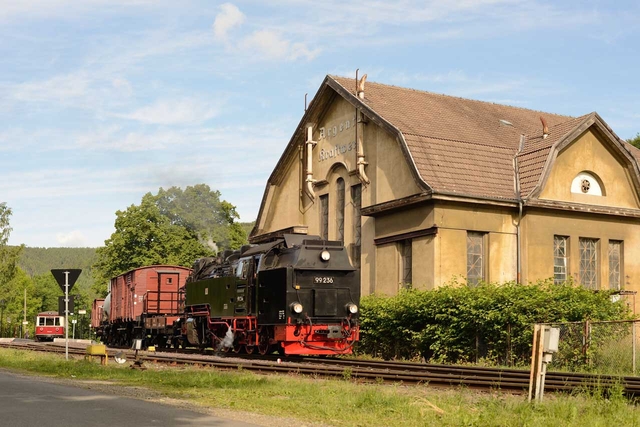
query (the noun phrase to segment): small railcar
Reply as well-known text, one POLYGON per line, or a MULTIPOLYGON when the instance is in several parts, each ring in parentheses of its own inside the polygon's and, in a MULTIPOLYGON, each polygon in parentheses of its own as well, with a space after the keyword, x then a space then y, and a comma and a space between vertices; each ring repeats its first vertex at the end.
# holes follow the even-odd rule
POLYGON ((35 331, 35 339, 38 341, 53 341, 54 338, 65 338, 65 317, 58 314, 58 312, 52 311, 48 311, 39 313, 36 318, 35 331))

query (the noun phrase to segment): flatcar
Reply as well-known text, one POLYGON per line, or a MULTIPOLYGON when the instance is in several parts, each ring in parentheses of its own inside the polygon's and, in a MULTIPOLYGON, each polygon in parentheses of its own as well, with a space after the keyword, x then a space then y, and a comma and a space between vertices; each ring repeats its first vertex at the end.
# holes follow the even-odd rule
POLYGON ((35 337, 37 341, 53 341, 54 338, 64 338, 65 334, 65 317, 58 314, 58 312, 52 311, 48 311, 39 313, 36 318, 35 331, 35 337))
POLYGON ((330 355, 351 353, 353 345, 359 340, 359 315, 360 283, 358 271, 350 264, 346 249, 341 242, 324 240, 317 236, 297 235, 286 235, 280 239, 253 247, 247 247, 241 252, 219 259, 205 259, 197 261, 185 287, 184 316, 177 322, 174 329, 179 345, 225 349, 229 348, 236 352, 267 354, 275 351, 287 355, 330 355))

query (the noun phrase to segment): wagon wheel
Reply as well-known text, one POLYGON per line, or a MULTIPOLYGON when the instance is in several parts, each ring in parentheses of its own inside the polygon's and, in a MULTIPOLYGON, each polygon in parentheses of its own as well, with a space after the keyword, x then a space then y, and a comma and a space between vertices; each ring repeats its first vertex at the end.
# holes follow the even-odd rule
POLYGON ((256 346, 252 345, 247 345, 246 344, 245 349, 246 354, 250 355, 253 354, 256 348, 256 346))
POLYGON ((268 354, 270 349, 268 328, 263 327, 260 332, 259 334, 258 347, 257 345, 259 354, 264 355, 268 354))
POLYGON ((234 343, 234 344, 232 348, 234 353, 238 354, 242 352, 244 345, 238 343, 234 343))

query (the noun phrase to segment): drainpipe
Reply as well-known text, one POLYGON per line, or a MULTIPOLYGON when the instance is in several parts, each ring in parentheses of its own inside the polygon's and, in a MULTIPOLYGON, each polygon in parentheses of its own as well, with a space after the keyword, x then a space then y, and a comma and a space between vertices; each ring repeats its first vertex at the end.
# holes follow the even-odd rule
POLYGON ((317 142, 313 141, 313 125, 307 125, 307 139, 305 143, 307 152, 306 165, 306 191, 308 195, 312 200, 315 199, 315 193, 313 189, 313 185, 317 180, 313 179, 312 164, 312 151, 317 142))
POLYGON ((365 184, 369 184, 370 181, 366 174, 365 170, 365 166, 368 164, 365 160, 362 138, 361 134, 363 133, 364 129, 362 129, 362 132, 358 132, 358 127, 363 124, 361 112, 356 108, 356 130, 357 152, 357 162, 358 174, 361 181, 365 184))
POLYGON ((525 136, 521 134, 519 147, 514 159, 515 183, 515 187, 518 204, 518 219, 516 225, 517 249, 516 247, 517 255, 517 283, 521 284, 521 273, 522 269, 521 260, 522 256, 521 252, 521 228, 520 226, 523 214, 523 201, 521 195, 519 171, 518 155, 523 149, 525 141, 525 136))

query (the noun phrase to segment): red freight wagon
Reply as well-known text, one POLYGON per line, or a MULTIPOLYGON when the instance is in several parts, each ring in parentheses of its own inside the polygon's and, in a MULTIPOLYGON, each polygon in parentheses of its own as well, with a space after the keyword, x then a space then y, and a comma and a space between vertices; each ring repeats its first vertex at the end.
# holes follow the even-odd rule
POLYGON ((103 319, 104 309, 103 310, 104 304, 105 299, 97 299, 93 301, 91 315, 91 327, 95 329, 100 327, 102 323, 103 319))
POLYGON ((185 267, 168 265, 156 265, 137 268, 111 279, 110 284, 110 307, 105 309, 109 323, 104 332, 106 341, 111 344, 121 344, 130 342, 135 337, 145 337, 148 329, 167 329, 179 317, 182 301, 182 295, 181 291, 191 270, 185 267))

